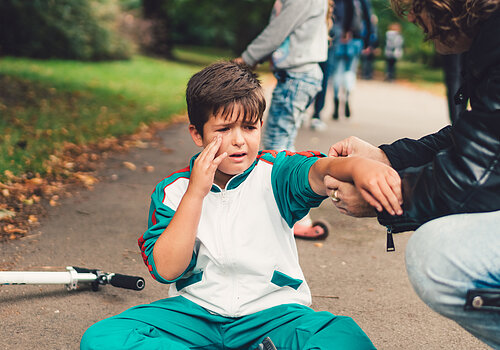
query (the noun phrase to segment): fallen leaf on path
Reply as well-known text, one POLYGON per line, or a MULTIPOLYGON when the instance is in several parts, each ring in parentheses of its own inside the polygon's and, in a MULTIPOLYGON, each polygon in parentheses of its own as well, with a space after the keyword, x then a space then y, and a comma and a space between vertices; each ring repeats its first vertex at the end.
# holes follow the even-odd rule
POLYGON ((6 233, 13 234, 26 234, 27 232, 27 230, 16 227, 14 225, 10 224, 8 225, 7 225, 3 228, 6 233))
POLYGON ((149 173, 150 172, 154 172, 155 169, 154 166, 148 165, 150 166, 144 166, 143 170, 144 168, 144 172, 145 171, 149 173))
POLYGON ((313 246, 319 247, 317 248, 322 248, 323 247, 323 243, 317 242, 313 244, 315 245, 313 246))
POLYGON ((0 209, 0 220, 11 218, 15 216, 16 214, 15 212, 7 209, 0 209))
POLYGON ((4 174, 9 180, 13 180, 18 179, 12 172, 13 171, 7 170, 6 171, 5 169, 4 174))
POLYGON ((144 142, 140 140, 136 140, 133 144, 133 146, 141 149, 145 149, 149 147, 149 144, 146 142, 144 142))
POLYGON ((93 176, 88 174, 82 173, 75 173, 74 176, 87 187, 90 187, 99 181, 93 176))
POLYGON ((126 161, 122 163, 125 167, 132 171, 135 171, 137 167, 136 166, 134 163, 128 162, 126 161))

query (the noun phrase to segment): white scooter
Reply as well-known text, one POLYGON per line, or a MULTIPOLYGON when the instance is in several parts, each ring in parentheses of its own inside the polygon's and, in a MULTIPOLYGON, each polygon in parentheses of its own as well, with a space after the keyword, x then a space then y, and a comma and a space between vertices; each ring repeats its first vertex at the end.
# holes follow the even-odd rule
POLYGON ((112 286, 139 291, 145 288, 145 280, 141 277, 124 275, 113 273, 105 273, 99 270, 68 266, 64 272, 34 271, 0 271, 0 285, 22 285, 33 284, 37 285, 44 284, 65 284, 68 290, 73 290, 77 288, 79 283, 90 283, 93 291, 98 291, 100 285, 112 284, 112 286))

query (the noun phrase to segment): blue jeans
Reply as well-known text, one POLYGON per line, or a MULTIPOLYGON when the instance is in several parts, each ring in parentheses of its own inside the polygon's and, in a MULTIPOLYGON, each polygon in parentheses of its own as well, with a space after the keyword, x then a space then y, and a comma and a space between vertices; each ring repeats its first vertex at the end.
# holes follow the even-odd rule
MULTIPOLYGON (((317 95, 314 104, 313 118, 319 118, 321 112, 324 107, 326 94, 330 80, 333 75, 334 85, 334 98, 338 98, 340 87, 344 86, 347 92, 352 91, 355 83, 359 57, 362 47, 362 41, 359 39, 353 39, 349 50, 345 44, 341 44, 338 40, 334 40, 328 51, 328 57, 327 61, 320 63, 323 74, 322 86, 320 91, 317 95)), ((337 32, 337 38, 341 36, 341 32, 337 32)))
POLYGON ((495 212, 451 215, 430 221, 419 228, 410 239, 406 248, 406 264, 409 278, 417 294, 427 305, 440 314, 453 320, 482 341, 496 349, 500 349, 500 312, 472 311, 464 311, 467 290, 477 288, 500 288, 500 211, 495 212))
POLYGON ((280 151, 285 149, 295 151, 295 141, 300 124, 305 115, 306 110, 320 90, 323 76, 319 64, 312 69, 302 72, 290 72, 286 71, 274 72, 278 81, 276 87, 273 91, 271 103, 262 140, 264 149, 271 149, 280 151))

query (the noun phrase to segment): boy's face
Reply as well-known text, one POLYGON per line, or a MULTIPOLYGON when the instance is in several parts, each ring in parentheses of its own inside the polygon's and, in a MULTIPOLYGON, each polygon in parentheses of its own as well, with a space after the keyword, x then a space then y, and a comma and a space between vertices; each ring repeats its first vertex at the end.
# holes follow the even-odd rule
POLYGON ((204 148, 219 134, 222 138, 222 142, 216 154, 216 157, 225 152, 229 155, 219 164, 215 176, 215 183, 224 186, 231 177, 247 170, 256 158, 259 150, 261 135, 262 122, 260 120, 253 124, 249 123, 242 123, 242 118, 239 118, 240 107, 236 105, 231 116, 227 118, 222 117, 220 111, 217 115, 210 117, 203 127, 203 137, 198 133, 192 124, 189 128, 192 137, 196 145, 204 148))

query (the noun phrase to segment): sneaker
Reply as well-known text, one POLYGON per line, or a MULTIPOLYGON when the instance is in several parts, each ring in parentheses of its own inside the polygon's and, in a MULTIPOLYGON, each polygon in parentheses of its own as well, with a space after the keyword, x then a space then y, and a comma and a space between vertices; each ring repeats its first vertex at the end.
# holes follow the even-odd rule
POLYGON ((301 224, 300 222, 295 223, 293 229, 294 237, 297 238, 307 240, 324 240, 328 237, 329 231, 328 226, 325 222, 317 221, 309 225, 305 224, 301 224))
POLYGON ((277 350, 277 349, 269 337, 266 337, 263 341, 255 350, 277 350))
POLYGON ((313 118, 312 117, 310 126, 312 130, 317 131, 323 131, 327 129, 327 125, 321 119, 317 118, 313 118))

